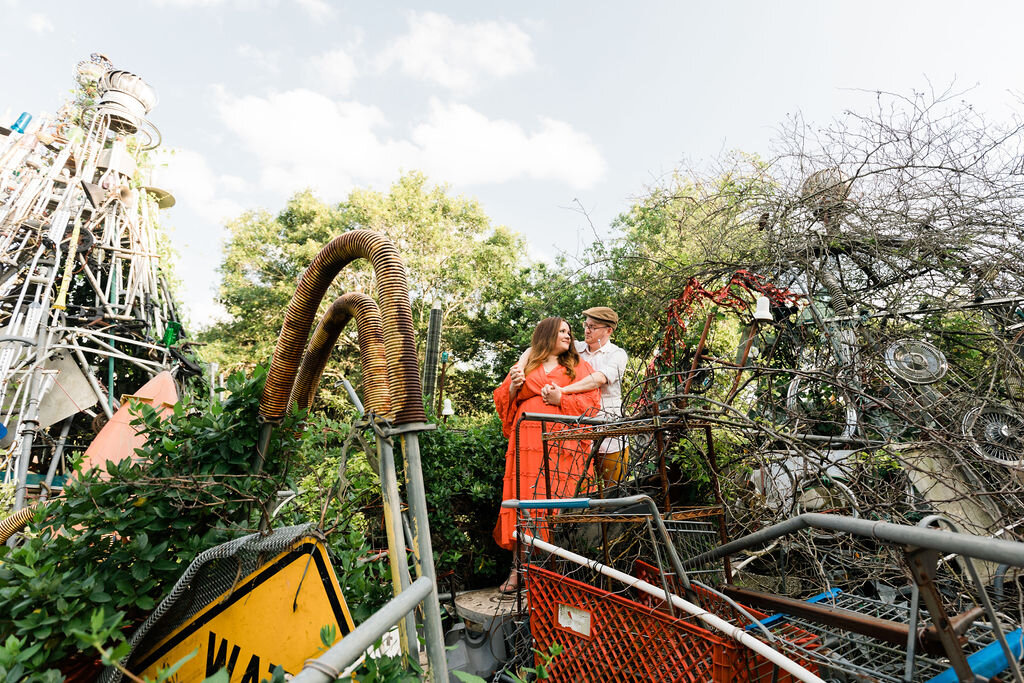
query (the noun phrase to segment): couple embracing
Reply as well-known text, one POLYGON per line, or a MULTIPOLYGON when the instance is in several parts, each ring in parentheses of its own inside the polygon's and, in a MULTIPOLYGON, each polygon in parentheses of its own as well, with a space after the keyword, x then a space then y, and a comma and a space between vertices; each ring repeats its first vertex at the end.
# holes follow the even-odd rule
MULTIPOLYGON (((585 454, 581 459, 579 442, 563 442, 549 449, 550 493, 545 478, 540 423, 525 420, 516 432, 516 424, 524 412, 599 417, 615 419, 621 416, 621 381, 626 368, 627 354, 610 340, 618 323, 618 315, 609 307, 596 307, 584 310, 583 341, 574 341, 570 325, 564 319, 555 317, 542 320, 533 331, 531 344, 494 393, 495 404, 509 442, 503 484, 503 500, 568 497, 575 493, 577 483, 584 475, 585 454), (517 444, 519 453, 518 472, 516 460, 517 444)), ((595 462, 597 472, 608 484, 621 481, 628 456, 623 439, 613 437, 604 439, 595 462)), ((514 550, 515 509, 501 508, 494 534, 495 541, 503 548, 514 550)), ((517 584, 514 571, 501 590, 514 590, 517 584)))

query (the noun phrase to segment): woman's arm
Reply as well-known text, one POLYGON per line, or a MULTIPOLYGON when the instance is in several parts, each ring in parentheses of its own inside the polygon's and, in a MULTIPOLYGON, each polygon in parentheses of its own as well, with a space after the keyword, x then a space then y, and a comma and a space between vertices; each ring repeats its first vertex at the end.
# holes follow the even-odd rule
POLYGON ((542 393, 543 399, 547 404, 560 406, 563 399, 563 395, 570 394, 583 393, 598 389, 609 381, 604 373, 595 370, 586 376, 568 385, 561 387, 553 383, 548 385, 542 393))
MULTIPOLYGON (((512 431, 517 406, 516 395, 512 393, 512 384, 511 373, 509 373, 501 385, 494 390, 493 394, 495 407, 502 424, 503 433, 506 438, 510 438, 512 431)), ((518 386, 514 392, 518 394, 518 386)))
POLYGON ((543 398, 546 403, 560 406, 562 414, 581 415, 601 408, 601 402, 599 389, 600 383, 595 379, 587 382, 595 373, 590 365, 584 361, 577 366, 577 373, 581 375, 588 373, 586 377, 571 384, 561 387, 554 383, 548 384, 542 393, 543 398), (574 393, 566 393, 568 388, 585 383, 593 385, 588 389, 578 390, 574 393))

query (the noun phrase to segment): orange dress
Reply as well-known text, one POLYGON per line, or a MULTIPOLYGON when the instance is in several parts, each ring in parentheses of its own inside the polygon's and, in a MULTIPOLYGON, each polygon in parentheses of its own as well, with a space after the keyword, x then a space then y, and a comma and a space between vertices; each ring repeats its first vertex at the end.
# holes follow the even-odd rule
MULTIPOLYGON (((582 359, 576 368, 576 379, 570 378, 561 364, 548 373, 539 365, 526 378, 514 400, 510 395, 510 377, 506 376, 505 380, 494 392, 495 405, 502 422, 504 435, 509 438, 503 484, 503 500, 571 497, 575 494, 578 482, 585 474, 583 468, 589 454, 589 441, 548 442, 548 467, 552 491, 549 497, 544 470, 544 456, 539 421, 523 421, 518 430, 519 456, 518 478, 516 463, 516 424, 524 412, 537 413, 593 416, 601 408, 599 389, 580 393, 562 394, 560 406, 553 406, 545 403, 541 397, 542 388, 549 383, 564 387, 593 373, 592 367, 582 359)), ((516 509, 501 508, 493 536, 500 547, 510 550, 516 548, 512 533, 516 525, 516 509)))

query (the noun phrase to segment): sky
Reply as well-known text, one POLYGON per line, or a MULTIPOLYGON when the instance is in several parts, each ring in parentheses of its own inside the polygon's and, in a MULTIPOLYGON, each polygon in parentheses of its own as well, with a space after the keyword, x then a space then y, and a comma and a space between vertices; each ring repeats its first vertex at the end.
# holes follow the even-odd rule
POLYGON ((996 121, 1015 116, 1023 89, 1019 39, 1024 24, 1024 3, 759 1, 649 2, 512 2, 361 3, 320 0, 148 0, 89 2, 0 0, 0 123, 10 125, 21 112, 54 112, 69 94, 74 66, 93 52, 105 53, 117 67, 140 75, 158 91, 159 102, 148 118, 161 131, 167 164, 158 180, 178 201, 163 217, 179 256, 175 271, 184 284, 180 294, 192 325, 203 326, 224 314, 215 302, 225 222, 252 208, 278 212, 294 192, 310 187, 322 199, 335 204, 358 186, 385 191, 403 172, 420 171, 455 194, 477 198, 494 223, 508 226, 527 238, 529 258, 551 260, 559 253, 578 256, 595 236, 610 237, 614 218, 678 167, 699 168, 732 149, 769 157, 778 129, 794 113, 823 126, 847 109, 868 110, 875 91, 965 90, 964 98, 996 121))

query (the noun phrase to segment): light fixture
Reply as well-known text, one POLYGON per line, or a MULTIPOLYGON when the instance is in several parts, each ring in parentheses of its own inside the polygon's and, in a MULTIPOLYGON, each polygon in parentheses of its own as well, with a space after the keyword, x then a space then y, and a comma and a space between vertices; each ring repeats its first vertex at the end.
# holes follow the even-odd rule
POLYGON ((446 418, 454 415, 454 411, 451 400, 450 398, 445 398, 443 404, 441 415, 446 418))
POLYGON ((759 296, 756 301, 756 307, 754 315, 754 320, 760 322, 769 322, 774 319, 770 310, 770 302, 767 296, 759 296))

